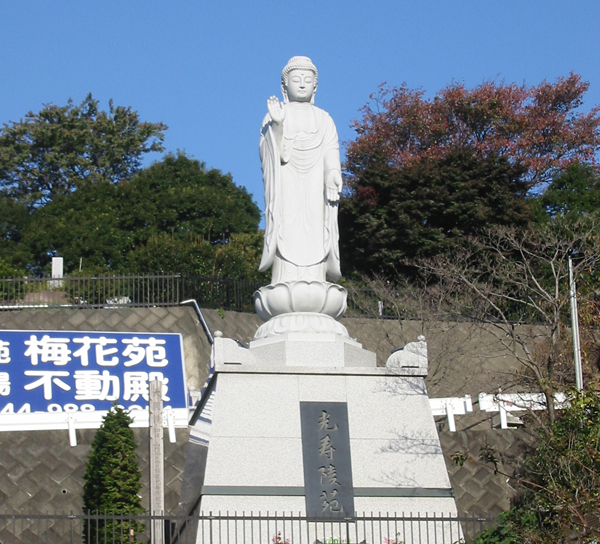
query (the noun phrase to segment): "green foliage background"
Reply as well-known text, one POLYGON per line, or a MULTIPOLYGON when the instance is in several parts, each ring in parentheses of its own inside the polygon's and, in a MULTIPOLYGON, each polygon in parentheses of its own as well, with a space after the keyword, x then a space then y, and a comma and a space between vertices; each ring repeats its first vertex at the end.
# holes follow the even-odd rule
POLYGON ((35 212, 34 220, 35 228, 26 229, 23 239, 33 255, 36 266, 42 269, 48 266, 52 255, 57 254, 64 258, 66 271, 78 271, 81 261, 84 272, 178 273, 208 275, 221 272, 216 263, 219 249, 229 245, 232 237, 239 233, 257 236, 260 211, 246 190, 235 185, 229 175, 224 175, 216 170, 207 170, 201 162, 181 154, 167 155, 164 159, 141 171, 130 180, 114 184, 106 182, 82 187, 68 195, 61 195, 35 212))
POLYGON ((102 111, 90 93, 79 106, 70 101, 66 106, 47 105, 38 113, 28 113, 23 120, 5 125, 0 132, 0 277, 48 274, 52 256, 64 257, 65 273, 89 275, 112 273, 178 273, 207 276, 237 274, 249 279, 257 278, 258 259, 255 249, 262 239, 258 229, 261 212, 245 189, 236 185, 229 174, 225 174, 181 153, 167 155, 147 168, 141 169, 142 159, 147 153, 161 151, 166 124, 142 122, 132 108, 116 107, 110 102, 108 111, 102 111))
POLYGON ((340 207, 341 252, 344 270, 370 274, 374 272, 390 276, 404 270, 403 263, 407 258, 427 257, 449 251, 466 236, 473 235, 495 225, 525 226, 533 220, 533 211, 526 197, 528 185, 521 178, 523 168, 511 165, 507 159, 494 156, 479 160, 468 148, 451 154, 441 159, 428 159, 404 168, 394 168, 376 157, 360 174, 361 180, 352 195, 343 198, 340 207))
POLYGON ((592 389, 579 394, 574 393, 569 407, 563 410, 554 422, 538 429, 537 449, 526 457, 518 481, 524 490, 515 507, 501 516, 498 526, 485 532, 476 540, 476 544, 556 544, 568 542, 592 544, 600 538, 600 391, 592 389))

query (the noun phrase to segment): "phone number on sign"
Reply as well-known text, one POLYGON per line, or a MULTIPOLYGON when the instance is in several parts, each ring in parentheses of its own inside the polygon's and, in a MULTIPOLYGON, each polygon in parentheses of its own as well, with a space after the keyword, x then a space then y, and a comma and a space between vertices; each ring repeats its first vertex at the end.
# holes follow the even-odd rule
MULTIPOLYGON (((14 403, 8 403, 0 410, 0 414, 18 414, 41 413, 81 412, 93 412, 97 410, 92 404, 83 404, 79 405, 72 403, 68 403, 62 406, 58 404, 49 404, 46 412, 40 411, 31 412, 31 405, 28 403, 23 404, 20 408, 15 409, 14 403)), ((125 410, 137 411, 140 410, 147 410, 148 408, 137 405, 133 405, 126 407, 119 405, 119 407, 125 410)))

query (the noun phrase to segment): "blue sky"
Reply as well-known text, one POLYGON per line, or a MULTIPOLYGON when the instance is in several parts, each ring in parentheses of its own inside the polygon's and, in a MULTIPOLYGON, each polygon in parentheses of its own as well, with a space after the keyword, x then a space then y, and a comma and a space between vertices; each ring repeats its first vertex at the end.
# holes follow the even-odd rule
POLYGON ((430 96, 454 80, 471 87, 490 79, 534 85, 575 71, 592 84, 585 98, 584 110, 600 103, 600 2, 596 0, 477 0, 398 0, 344 1, 330 0, 294 2, 251 1, 59 0, 0 0, 0 124, 21 119, 28 111, 38 111, 44 103, 65 104, 70 97, 79 104, 90 91, 106 110, 109 99, 138 111, 143 120, 167 123, 165 143, 166 151, 182 150, 211 166, 232 174, 235 182, 246 187, 263 209, 262 181, 257 149, 259 130, 269 96, 279 93, 280 72, 292 55, 309 55, 320 70, 316 104, 331 114, 343 142, 355 137, 349 125, 381 82, 423 88, 430 96))

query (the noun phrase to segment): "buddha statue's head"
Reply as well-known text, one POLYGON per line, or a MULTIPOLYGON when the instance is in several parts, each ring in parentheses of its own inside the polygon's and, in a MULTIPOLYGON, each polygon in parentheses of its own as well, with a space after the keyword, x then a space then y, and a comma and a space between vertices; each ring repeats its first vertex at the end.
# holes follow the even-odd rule
POLYGON ((309 102, 313 105, 318 82, 318 73, 316 68, 309 57, 302 56, 295 56, 290 59, 282 72, 282 90, 285 103, 292 102, 309 102))

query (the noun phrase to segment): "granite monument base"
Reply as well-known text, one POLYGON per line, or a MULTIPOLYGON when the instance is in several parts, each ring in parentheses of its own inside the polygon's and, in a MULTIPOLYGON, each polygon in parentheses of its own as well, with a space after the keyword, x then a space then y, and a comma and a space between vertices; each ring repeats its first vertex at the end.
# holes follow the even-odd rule
POLYGON ((457 515, 456 506, 425 386, 426 364, 426 344, 422 341, 407 345, 403 354, 394 354, 388 367, 375 367, 374 356, 351 341, 339 339, 328 343, 345 348, 334 355, 325 348, 318 359, 318 347, 303 345, 301 339, 285 338, 279 344, 278 355, 266 354, 271 344, 252 344, 250 349, 242 348, 225 338, 217 338, 215 343, 216 381, 209 446, 200 506, 201 513, 292 513, 316 519, 352 519, 355 514, 370 513, 423 514, 440 516, 457 515), (364 353, 358 355, 345 352, 349 346, 364 353), (304 356, 309 364, 301 365, 304 356))

